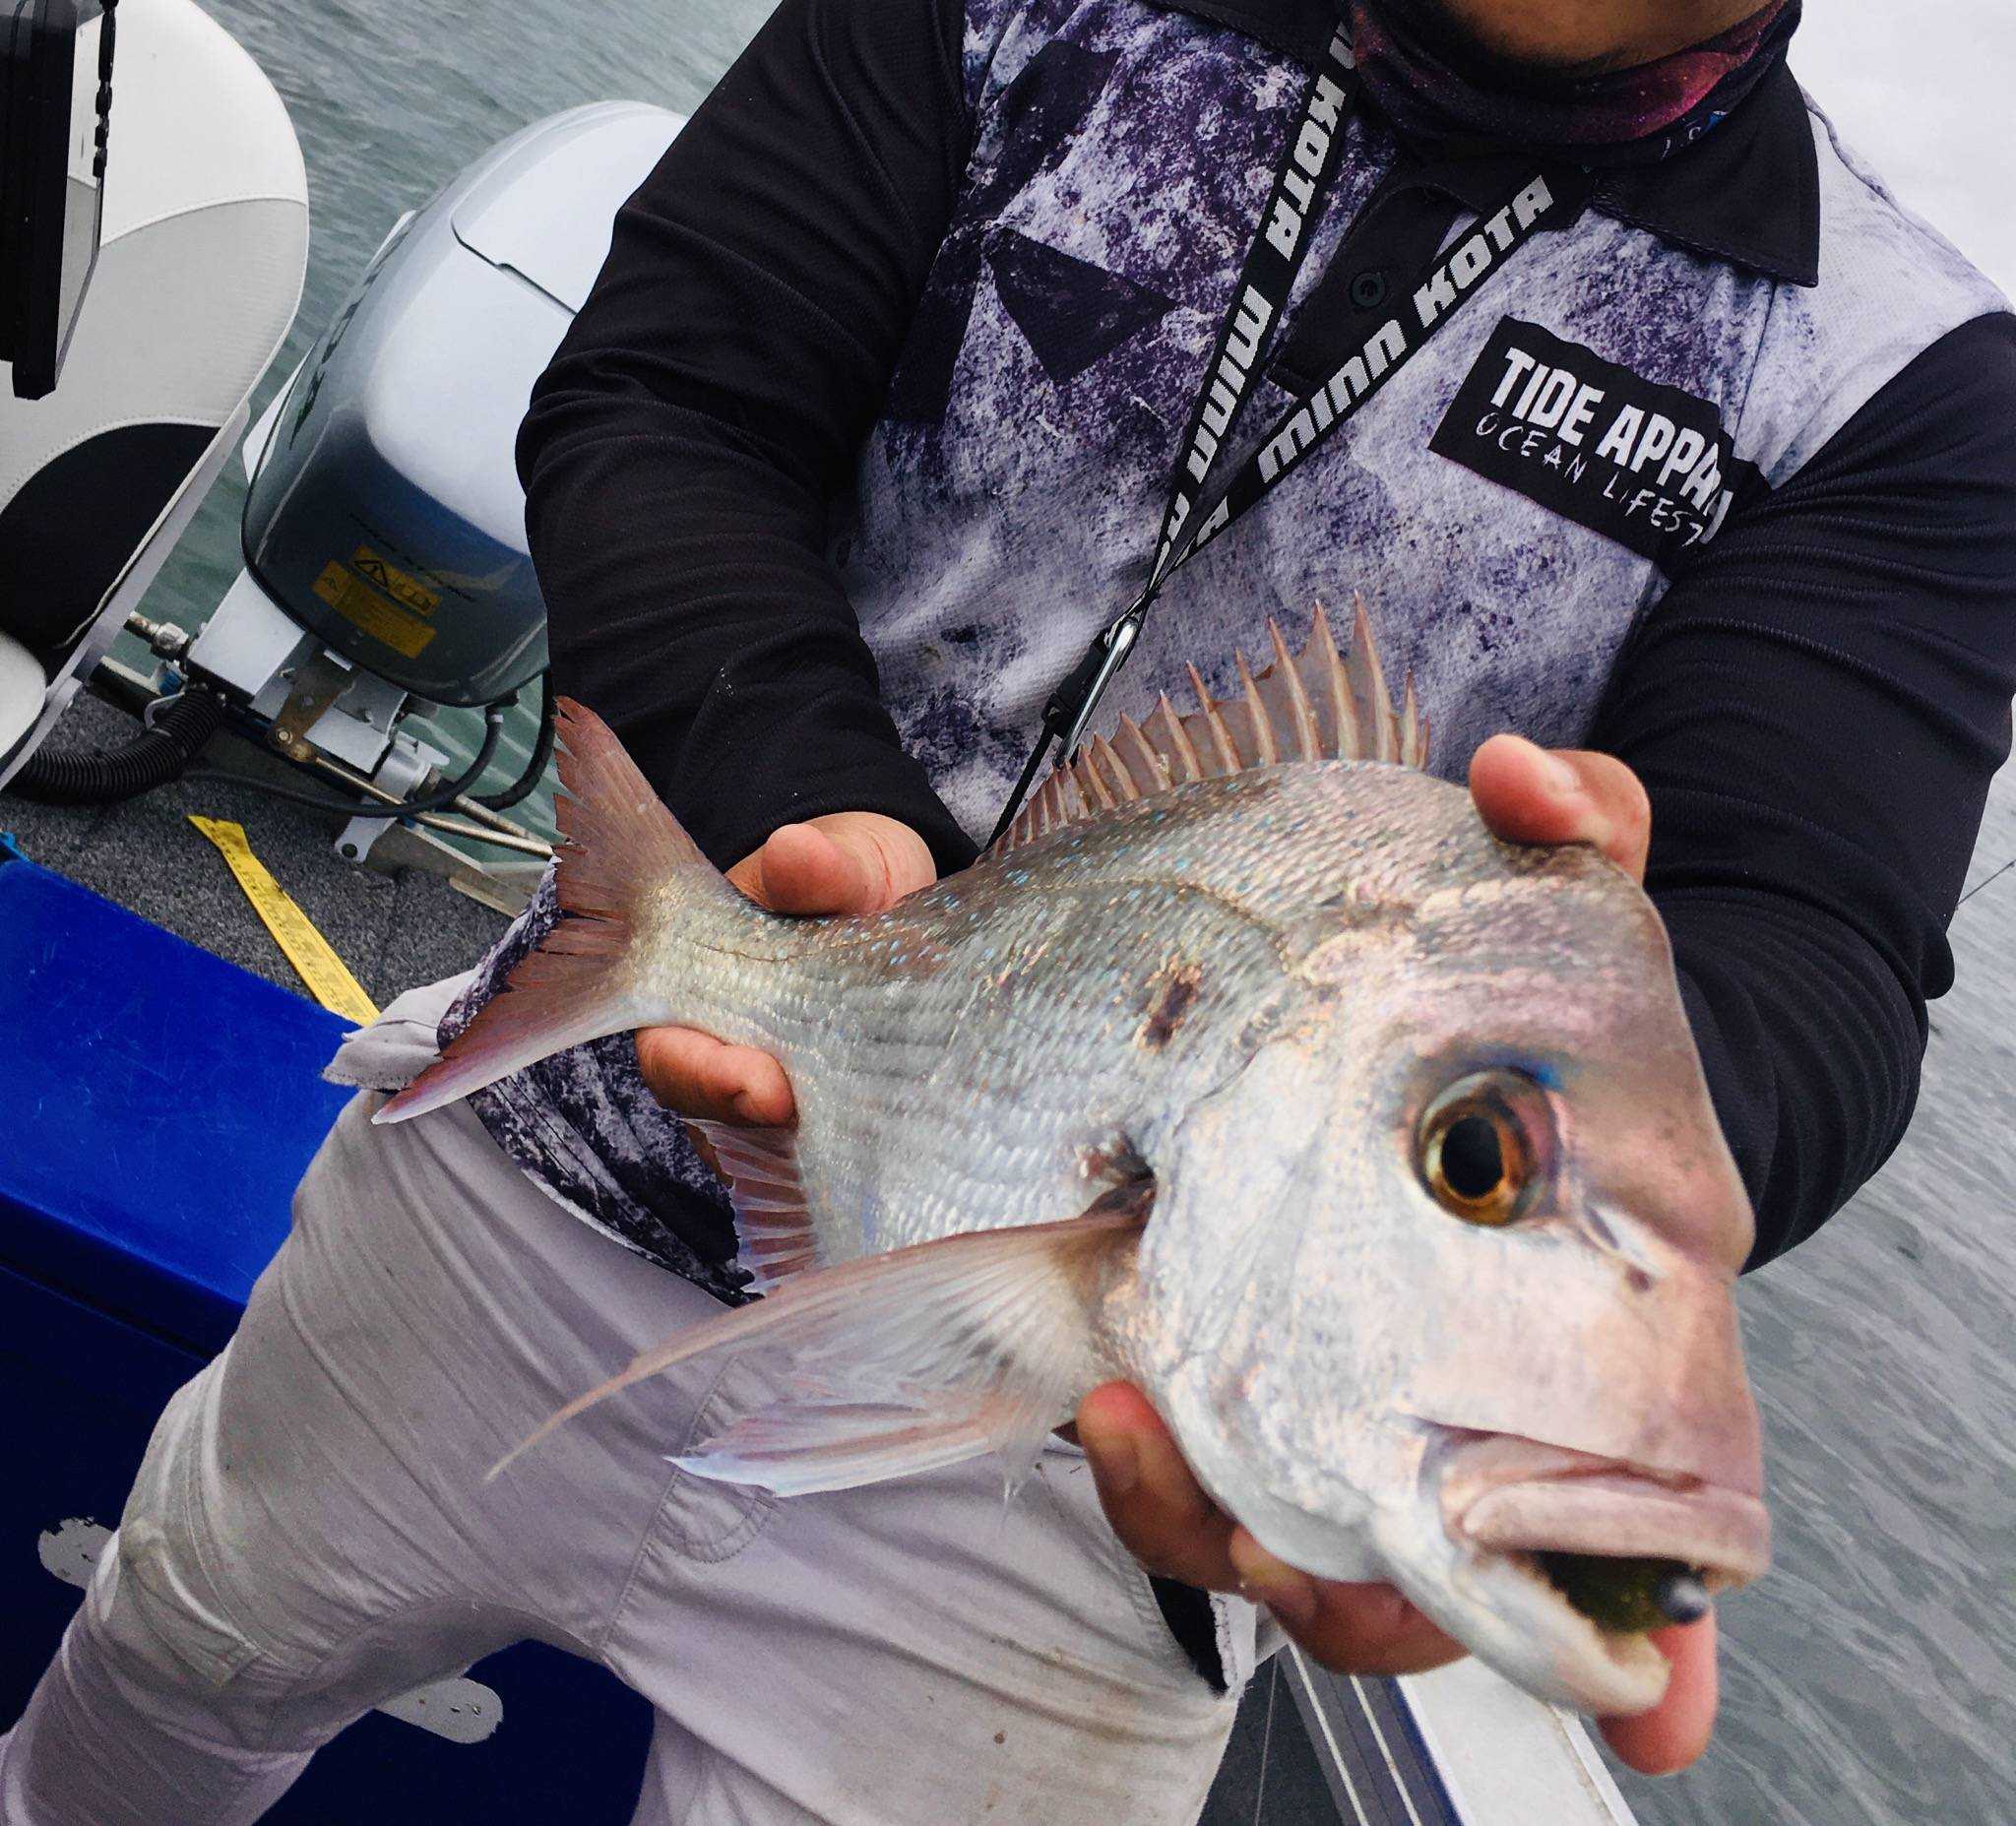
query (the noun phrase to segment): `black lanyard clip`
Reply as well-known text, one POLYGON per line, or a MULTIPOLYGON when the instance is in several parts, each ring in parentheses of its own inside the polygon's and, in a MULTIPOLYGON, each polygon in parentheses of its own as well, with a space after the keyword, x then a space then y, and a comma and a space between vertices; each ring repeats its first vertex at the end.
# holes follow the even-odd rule
POLYGON ((1146 592, 1122 616, 1096 634, 1074 670, 1056 687, 1045 705, 1040 734, 985 847, 991 850, 1007 832, 1053 745, 1061 738, 1064 761, 1074 757, 1101 700, 1137 642, 1153 596, 1146 592))
POLYGON ((1067 763, 1075 756, 1098 707, 1138 641, 1151 598, 1144 595, 1120 617, 1095 637, 1079 664, 1049 700, 1045 714, 1045 734, 1062 733, 1062 757, 1067 763))

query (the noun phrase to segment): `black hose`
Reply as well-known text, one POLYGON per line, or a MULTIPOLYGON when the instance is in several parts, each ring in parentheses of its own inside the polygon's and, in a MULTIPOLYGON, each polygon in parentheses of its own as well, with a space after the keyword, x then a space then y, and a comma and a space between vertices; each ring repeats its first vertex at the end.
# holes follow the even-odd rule
POLYGON ((97 805, 129 800, 178 779, 222 725, 227 712, 221 698, 192 685, 162 707, 152 724, 130 741, 110 751, 59 750, 44 746, 30 759, 10 783, 8 790, 33 802, 57 805, 97 805))
POLYGON ((538 735, 525 771, 515 785, 499 794, 478 796, 475 802, 495 811, 506 811, 516 806, 537 788, 552 758, 556 736, 556 703, 550 668, 540 674, 541 689, 538 735))

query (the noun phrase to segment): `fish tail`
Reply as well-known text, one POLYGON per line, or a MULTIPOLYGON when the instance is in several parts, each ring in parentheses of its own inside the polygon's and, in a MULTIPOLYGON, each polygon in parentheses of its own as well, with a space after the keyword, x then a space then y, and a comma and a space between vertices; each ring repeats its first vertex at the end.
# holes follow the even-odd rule
POLYGON ((748 907, 676 821, 601 719, 576 702, 560 700, 560 793, 555 803, 562 841, 556 851, 560 921, 428 1070, 376 1113, 375 1121, 399 1122, 455 1102, 544 1058, 597 1039, 672 1018, 641 996, 635 950, 648 911, 652 925, 714 915, 748 917, 748 907))

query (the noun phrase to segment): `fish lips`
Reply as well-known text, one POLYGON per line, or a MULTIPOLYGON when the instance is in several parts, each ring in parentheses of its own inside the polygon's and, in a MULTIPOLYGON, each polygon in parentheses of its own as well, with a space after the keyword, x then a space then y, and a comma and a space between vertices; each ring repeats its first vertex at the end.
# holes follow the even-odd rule
POLYGON ((1440 1493, 1444 1524, 1452 1539, 1495 1552, 1555 1552, 1667 1559, 1700 1568, 1711 1591, 1732 1590, 1761 1576, 1769 1564, 1770 1524, 1763 1501, 1744 1490, 1500 1434, 1457 1447, 1445 1465, 1440 1493))

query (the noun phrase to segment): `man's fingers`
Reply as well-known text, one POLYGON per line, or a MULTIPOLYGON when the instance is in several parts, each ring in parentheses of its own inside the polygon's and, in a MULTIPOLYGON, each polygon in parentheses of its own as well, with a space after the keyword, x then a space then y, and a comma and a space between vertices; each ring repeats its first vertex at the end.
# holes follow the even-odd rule
POLYGON ((727 1044, 702 1033, 683 1028, 667 1027, 642 1030, 636 1037, 639 1064, 645 1083, 659 1102, 684 1116, 756 1126, 784 1126, 794 1120, 795 1105, 788 1080, 776 1060, 757 1048, 727 1044))
POLYGON ((1389 1586, 1316 1580, 1275 1559, 1217 1507, 1185 1464, 1170 1434, 1144 1395, 1128 1384, 1112 1382, 1093 1391, 1079 1407, 1077 1429, 1109 1521, 1123 1543, 1150 1572, 1204 1589, 1240 1592, 1271 1609, 1294 1641, 1325 1666, 1341 1672, 1386 1674, 1421 1672, 1461 1657, 1462 1649, 1389 1586))
POLYGON ((1388 1675, 1422 1672, 1460 1659, 1466 1652, 1391 1586, 1381 1583, 1349 1583, 1314 1579, 1272 1556, 1241 1527, 1230 1537, 1229 1553, 1244 1595, 1267 1606, 1297 1646, 1326 1668, 1343 1673, 1388 1675))
POLYGON ((1152 1573, 1205 1589, 1231 1591, 1239 1582, 1227 1550, 1233 1526, 1200 1486, 1154 1409, 1139 1391, 1124 1383, 1110 1383, 1089 1393, 1079 1409, 1077 1427, 1107 1518, 1123 1544, 1152 1573))
POLYGON ((1508 842, 1529 845, 1589 844, 1636 879, 1642 882, 1650 837, 1650 809, 1645 789, 1631 769, 1613 757, 1587 751, 1544 750, 1522 737, 1508 733, 1493 736, 1479 748, 1471 764, 1470 786, 1480 815, 1491 832, 1508 842))
POLYGON ((1673 1665, 1666 1697, 1652 1712, 1634 1718, 1602 1720, 1601 1732, 1616 1755, 1638 1773, 1654 1776, 1676 1773, 1694 1763, 1706 1749, 1712 1733, 1718 1703, 1717 1638, 1713 1613, 1697 1623, 1653 1631, 1652 1640, 1673 1665))

